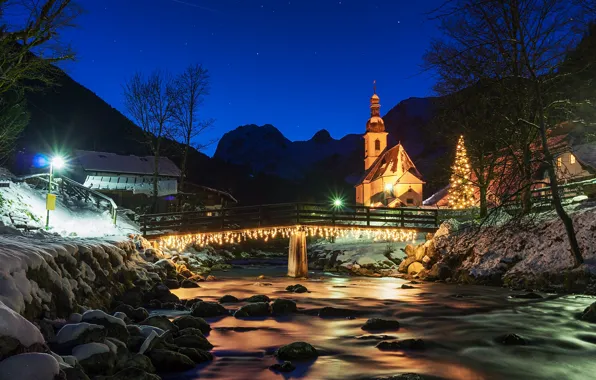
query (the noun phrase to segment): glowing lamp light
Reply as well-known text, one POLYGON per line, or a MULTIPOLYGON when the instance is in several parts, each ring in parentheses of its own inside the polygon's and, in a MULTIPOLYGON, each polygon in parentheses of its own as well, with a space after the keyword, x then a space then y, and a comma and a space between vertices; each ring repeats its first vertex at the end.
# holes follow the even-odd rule
POLYGON ((343 205, 343 201, 340 199, 338 198, 333 201, 333 205, 336 207, 341 207, 343 205))
POLYGON ((386 183, 384 189, 385 187, 385 191, 392 191, 393 187, 394 186, 390 183, 386 183))
POLYGON ((65 160, 62 157, 58 156, 56 156, 52 158, 51 163, 52 166, 57 169, 63 168, 65 164, 65 160))

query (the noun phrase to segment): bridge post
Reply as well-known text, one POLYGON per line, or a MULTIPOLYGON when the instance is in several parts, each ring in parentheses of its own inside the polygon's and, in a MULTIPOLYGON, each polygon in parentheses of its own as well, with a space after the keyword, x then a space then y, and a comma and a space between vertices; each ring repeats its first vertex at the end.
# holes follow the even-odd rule
POLYGON ((306 277, 308 274, 306 241, 306 231, 297 231, 290 236, 288 263, 288 277, 306 277))

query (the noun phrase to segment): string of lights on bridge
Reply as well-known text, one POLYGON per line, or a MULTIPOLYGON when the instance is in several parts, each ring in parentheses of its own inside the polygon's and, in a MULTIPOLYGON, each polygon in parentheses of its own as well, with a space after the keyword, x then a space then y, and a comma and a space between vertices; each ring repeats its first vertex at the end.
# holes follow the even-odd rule
POLYGON ((328 239, 335 238, 360 238, 371 239, 374 241, 386 241, 403 242, 410 241, 415 242, 417 233, 415 230, 367 228, 351 227, 347 228, 312 226, 293 226, 291 227, 282 227, 260 228, 221 232, 166 236, 159 239, 159 244, 160 248, 165 248, 182 250, 189 246, 194 245, 200 247, 211 245, 235 244, 250 240, 260 240, 266 242, 272 239, 279 238, 288 238, 292 235, 298 232, 304 231, 308 237, 315 237, 328 239))

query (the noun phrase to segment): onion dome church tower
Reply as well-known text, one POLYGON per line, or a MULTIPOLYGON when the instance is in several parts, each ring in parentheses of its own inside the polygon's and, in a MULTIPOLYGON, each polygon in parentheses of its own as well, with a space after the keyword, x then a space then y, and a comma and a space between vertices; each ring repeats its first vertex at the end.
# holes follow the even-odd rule
POLYGON ((376 80, 374 84, 373 94, 370 100, 370 108, 371 116, 366 125, 366 132, 364 136, 365 144, 365 152, 364 157, 365 165, 365 170, 368 170, 386 148, 387 146, 387 137, 388 133, 385 130, 384 122, 380 115, 380 101, 379 97, 376 93, 376 80))

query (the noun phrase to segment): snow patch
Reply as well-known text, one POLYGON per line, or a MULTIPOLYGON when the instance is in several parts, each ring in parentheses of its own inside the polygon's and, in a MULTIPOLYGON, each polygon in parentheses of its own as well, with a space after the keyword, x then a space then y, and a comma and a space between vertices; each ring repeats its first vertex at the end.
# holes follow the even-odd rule
POLYGON ((0 301, 0 336, 8 336, 17 339, 23 346, 28 347, 36 343, 44 343, 44 339, 40 331, 31 323, 0 301))
POLYGON ((62 327, 58 332, 56 339, 57 343, 61 344, 75 340, 87 331, 96 330, 103 330, 105 326, 98 325, 82 322, 83 323, 69 324, 62 327))
POLYGON ((60 370, 60 366, 58 362, 52 355, 43 353, 27 353, 13 356, 12 356, 0 362, 0 380, 54 380, 55 376, 59 374, 60 370))
POLYGON ((89 358, 94 355, 99 354, 106 353, 110 352, 110 348, 106 344, 98 343, 86 343, 88 344, 79 345, 73 349, 72 354, 79 362, 89 358))

